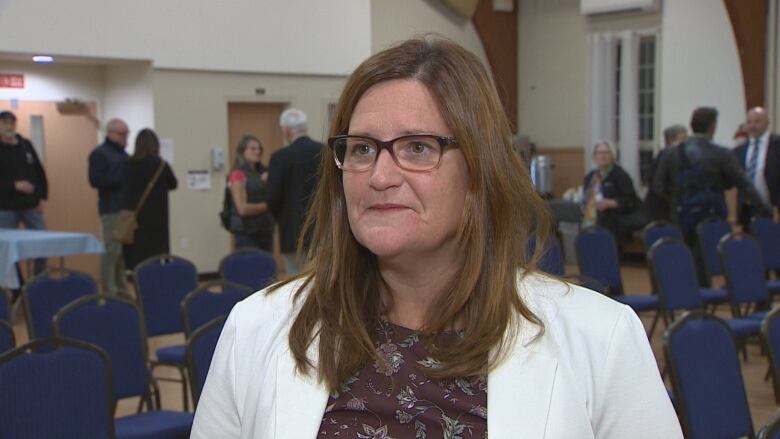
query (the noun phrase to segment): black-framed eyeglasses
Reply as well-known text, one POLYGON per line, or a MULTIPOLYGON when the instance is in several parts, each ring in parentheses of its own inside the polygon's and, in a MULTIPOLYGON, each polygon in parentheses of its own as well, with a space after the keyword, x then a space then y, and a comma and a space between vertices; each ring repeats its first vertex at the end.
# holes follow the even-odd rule
POLYGON ((336 164, 341 170, 351 172, 359 172, 366 171, 372 168, 378 159, 381 150, 386 149, 390 154, 394 162, 402 169, 415 172, 429 171, 438 167, 442 156, 446 148, 456 147, 457 143, 455 138, 446 137, 429 134, 406 135, 387 141, 382 141, 367 136, 347 135, 334 136, 328 139, 328 144, 333 150, 336 164))

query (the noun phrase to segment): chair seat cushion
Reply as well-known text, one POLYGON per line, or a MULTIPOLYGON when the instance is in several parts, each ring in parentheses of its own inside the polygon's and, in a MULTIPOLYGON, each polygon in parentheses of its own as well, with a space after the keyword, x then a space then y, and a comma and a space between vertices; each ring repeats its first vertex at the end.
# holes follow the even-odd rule
POLYGON ((659 300, 658 296, 640 295, 619 295, 611 297, 617 301, 627 305, 637 312, 644 311, 648 311, 658 309, 659 305, 659 300))
POLYGON ((117 439, 185 439, 189 437, 193 420, 193 413, 187 412, 163 411, 150 411, 116 419, 115 423, 116 435, 117 439))
POLYGON ((725 321, 730 328, 733 334, 740 337, 744 336, 755 335, 760 333, 761 321, 752 319, 734 318, 736 319, 728 319, 725 321))
POLYGON ((176 345, 172 346, 168 346, 157 349, 155 353, 159 362, 182 364, 186 363, 185 362, 185 345, 176 345))
POLYGON ((700 288, 699 292, 702 299, 705 304, 723 303, 728 300, 728 294, 726 289, 720 288, 700 288))

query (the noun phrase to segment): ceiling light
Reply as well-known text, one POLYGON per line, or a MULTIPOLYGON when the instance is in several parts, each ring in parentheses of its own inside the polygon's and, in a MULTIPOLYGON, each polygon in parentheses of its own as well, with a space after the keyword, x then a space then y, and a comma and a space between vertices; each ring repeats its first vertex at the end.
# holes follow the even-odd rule
POLYGON ((52 56, 42 55, 32 56, 33 61, 37 63, 52 63, 54 62, 54 58, 52 56))

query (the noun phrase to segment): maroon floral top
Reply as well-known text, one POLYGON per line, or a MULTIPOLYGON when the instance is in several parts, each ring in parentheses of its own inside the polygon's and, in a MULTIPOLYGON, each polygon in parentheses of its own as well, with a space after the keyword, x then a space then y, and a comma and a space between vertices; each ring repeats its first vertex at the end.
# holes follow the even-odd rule
POLYGON ((378 355, 385 360, 390 367, 385 370, 375 363, 370 364, 344 382, 338 390, 330 395, 318 437, 323 438, 416 438, 449 438, 453 439, 487 438, 487 382, 485 376, 472 379, 458 379, 443 382, 428 380, 420 369, 437 367, 437 361, 431 357, 415 331, 380 320, 376 328, 375 342, 378 355))

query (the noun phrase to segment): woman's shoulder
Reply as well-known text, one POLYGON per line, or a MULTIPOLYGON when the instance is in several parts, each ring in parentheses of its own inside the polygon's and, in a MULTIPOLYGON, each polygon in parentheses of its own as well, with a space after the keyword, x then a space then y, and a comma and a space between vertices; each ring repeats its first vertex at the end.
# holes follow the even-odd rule
POLYGON ((235 306, 233 313, 236 326, 244 328, 256 328, 279 324, 291 324, 293 314, 297 311, 299 303, 304 299, 296 300, 295 295, 304 284, 304 279, 298 279, 277 287, 272 286, 254 293, 235 306))
POLYGON ((520 293, 527 306, 541 319, 545 326, 545 335, 555 337, 561 333, 568 334, 574 333, 586 337, 595 337, 608 336, 619 320, 625 318, 627 312, 633 313, 628 307, 604 295, 583 287, 539 273, 530 273, 519 280, 519 286, 520 293))

